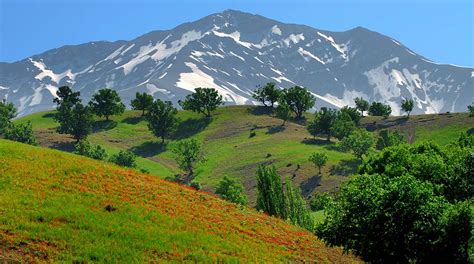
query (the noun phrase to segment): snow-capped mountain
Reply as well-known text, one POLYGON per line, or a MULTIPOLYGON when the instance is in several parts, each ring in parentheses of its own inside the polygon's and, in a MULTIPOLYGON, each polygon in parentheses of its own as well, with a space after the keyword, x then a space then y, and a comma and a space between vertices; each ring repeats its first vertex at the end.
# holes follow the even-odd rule
POLYGON ((281 88, 299 85, 306 87, 317 97, 316 107, 353 105, 353 97, 363 97, 371 101, 382 101, 392 106, 394 116, 400 114, 400 105, 402 98, 412 98, 415 102, 415 113, 428 113, 466 111, 466 106, 474 101, 474 68, 437 64, 413 52, 394 39, 360 27, 343 32, 331 32, 302 25, 286 24, 257 15, 230 10, 211 15, 194 22, 183 24, 171 30, 153 31, 130 41, 96 42, 58 48, 12 63, 0 63, 0 98, 6 98, 17 106, 21 115, 54 108, 53 99, 59 86, 68 85, 79 91, 86 103, 96 90, 107 87, 117 90, 126 104, 139 92, 145 91, 157 98, 176 102, 197 87, 209 87, 216 88, 228 104, 253 104, 252 93, 257 85, 274 82, 281 88))

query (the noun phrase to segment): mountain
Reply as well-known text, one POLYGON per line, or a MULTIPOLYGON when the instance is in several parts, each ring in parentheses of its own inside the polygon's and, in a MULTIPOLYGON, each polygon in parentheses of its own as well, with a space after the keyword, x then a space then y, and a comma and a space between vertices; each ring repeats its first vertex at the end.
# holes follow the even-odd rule
POLYGON ((197 87, 214 87, 222 94, 227 104, 255 104, 251 96, 256 86, 272 81, 282 88, 297 85, 306 86, 317 98, 316 106, 340 107, 353 104, 353 98, 361 96, 371 101, 382 101, 392 106, 392 114, 399 115, 401 98, 412 98, 415 102, 414 113, 429 113, 465 111, 467 105, 474 101, 474 68, 437 64, 417 54, 390 37, 359 27, 343 32, 331 32, 302 25, 286 24, 260 16, 231 10, 211 15, 194 22, 180 25, 173 29, 154 31, 129 41, 95 42, 55 49, 12 63, 0 63, 0 96, 15 103, 22 115, 55 107, 52 101, 58 86, 69 85, 80 92, 86 103, 97 89, 108 87, 117 90, 127 105, 136 93, 145 91, 157 98, 176 102, 197 87))

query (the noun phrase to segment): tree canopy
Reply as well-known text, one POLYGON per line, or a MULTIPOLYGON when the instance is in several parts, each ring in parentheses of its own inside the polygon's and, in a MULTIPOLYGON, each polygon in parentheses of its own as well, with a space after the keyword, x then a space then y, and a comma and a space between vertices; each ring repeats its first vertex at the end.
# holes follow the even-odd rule
POLYGON ((359 98, 355 98, 354 101, 356 105, 356 109, 360 111, 362 116, 363 116, 364 111, 370 110, 369 109, 369 102, 362 98, 363 97, 357 97, 359 98))
POLYGON ((207 117, 211 116, 212 111, 216 110, 218 106, 223 104, 222 96, 218 94, 217 90, 213 88, 196 88, 194 93, 187 95, 184 101, 179 102, 184 110, 189 110, 203 114, 207 117))
POLYGON ((383 104, 379 102, 374 102, 370 105, 369 110, 369 114, 373 116, 382 116, 386 118, 390 115, 392 111, 390 106, 388 105, 383 104))
POLYGON ((93 95, 89 105, 93 113, 100 117, 105 116, 106 120, 109 121, 109 116, 114 115, 122 114, 125 110, 125 105, 121 101, 121 99, 116 91, 111 89, 105 88, 107 89, 102 89, 93 95))
POLYGON ((414 105, 414 101, 411 99, 404 99, 402 102, 401 106, 402 110, 406 112, 408 117, 409 117, 411 112, 413 109, 414 105))
POLYGON ((136 95, 135 100, 134 98, 131 102, 131 105, 133 110, 141 110, 142 112, 142 116, 146 115, 145 114, 145 111, 149 109, 153 103, 153 96, 144 92, 145 93, 141 93, 137 92, 136 95))
POLYGON ((260 102, 265 106, 268 106, 273 108, 274 104, 278 101, 281 95, 281 90, 276 87, 275 83, 270 82, 265 85, 266 86, 260 87, 258 87, 253 94, 253 98, 260 102), (269 103, 269 105, 266 104, 269 103))
POLYGON ((283 89, 281 98, 295 114, 297 118, 302 118, 304 112, 314 107, 315 103, 315 99, 313 95, 306 89, 302 87, 298 86, 294 86, 294 87, 283 89))
POLYGON ((146 118, 148 122, 148 127, 151 132, 157 137, 161 137, 161 143, 163 144, 166 138, 173 132, 176 127, 178 120, 176 116, 178 112, 176 108, 175 109, 170 101, 164 101, 157 99, 149 108, 146 118))

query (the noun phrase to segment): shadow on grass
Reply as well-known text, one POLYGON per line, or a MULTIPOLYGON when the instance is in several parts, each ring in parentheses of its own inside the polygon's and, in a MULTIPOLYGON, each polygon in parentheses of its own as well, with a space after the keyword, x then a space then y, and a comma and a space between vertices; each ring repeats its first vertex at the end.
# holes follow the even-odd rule
POLYGON ((132 124, 133 125, 137 124, 141 121, 145 119, 145 117, 139 116, 135 116, 133 117, 128 117, 122 120, 122 123, 132 124))
POLYGON ((73 152, 75 149, 74 144, 75 146, 76 142, 54 142, 48 147, 50 148, 62 151, 71 152, 73 152))
POLYGON ((41 116, 44 118, 53 118, 55 115, 55 113, 47 113, 41 116))
POLYGON ((332 166, 330 170, 330 174, 333 175, 339 175, 346 176, 357 173, 358 168, 361 163, 361 161, 357 159, 352 159, 354 160, 342 160, 337 164, 332 166))
POLYGON ((303 144, 314 145, 335 145, 335 143, 330 141, 325 140, 327 139, 313 138, 306 138, 301 141, 303 144))
POLYGON ((212 122, 212 118, 204 118, 206 117, 198 119, 196 118, 188 118, 188 119, 184 121, 179 123, 175 133, 174 132, 173 138, 176 139, 181 139, 190 137, 202 131, 212 122))
POLYGON ((148 141, 141 144, 142 145, 135 146, 129 149, 129 151, 131 151, 137 155, 145 158, 152 157, 166 151, 167 149, 167 145, 166 143, 162 145, 161 142, 153 141, 148 141))
POLYGON ((247 110, 248 112, 254 115, 271 115, 273 112, 274 108, 263 106, 255 106, 257 107, 252 107, 247 110))
POLYGON ((469 129, 465 132, 469 135, 473 135, 474 133, 474 127, 469 129))
POLYGON ((268 129, 266 133, 267 134, 275 134, 281 132, 283 132, 286 128, 286 126, 278 125, 279 126, 274 126, 268 127, 268 129))
MULTIPOLYGON (((405 123, 410 119, 406 116, 403 116, 393 120, 386 119, 376 122, 375 120, 373 123, 369 123, 362 126, 363 127, 364 127, 369 131, 371 132, 376 130, 383 129, 391 127, 400 125, 405 123)), ((427 121, 422 121, 425 122, 427 121)))
POLYGON ((110 130, 116 127, 117 126, 117 122, 112 120, 101 120, 99 121, 95 121, 92 128, 93 133, 99 132, 102 131, 110 130))
POLYGON ((300 186, 302 194, 304 197, 308 197, 313 191, 315 188, 321 185, 320 183, 321 181, 321 177, 320 175, 316 175, 309 178, 302 182, 300 186))

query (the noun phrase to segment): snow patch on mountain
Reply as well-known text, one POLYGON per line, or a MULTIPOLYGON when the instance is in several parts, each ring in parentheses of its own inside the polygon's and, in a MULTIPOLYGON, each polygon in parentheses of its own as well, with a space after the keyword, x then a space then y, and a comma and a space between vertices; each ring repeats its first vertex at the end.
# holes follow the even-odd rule
POLYGON ((238 31, 234 31, 233 33, 229 34, 221 32, 219 32, 215 30, 213 30, 212 33, 220 37, 225 37, 233 39, 235 42, 249 49, 253 46, 253 44, 248 42, 244 42, 240 40, 240 32, 238 31))
POLYGON ((325 64, 320 58, 308 51, 303 49, 301 46, 298 50, 298 53, 305 58, 306 61, 308 61, 308 57, 313 59, 317 61, 322 64, 325 64))
POLYGON ((304 41, 305 39, 303 33, 299 33, 301 34, 291 34, 285 39, 282 41, 287 45, 285 46, 289 46, 291 41, 293 44, 297 44, 301 41, 304 41))
POLYGON ((274 25, 271 30, 272 33, 280 36, 282 35, 282 32, 280 28, 276 25, 274 25))
POLYGON ((62 73, 58 74, 55 74, 52 70, 48 69, 46 65, 41 61, 36 61, 31 58, 29 58, 30 62, 38 69, 40 70, 40 73, 35 76, 34 78, 41 81, 46 77, 48 77, 54 82, 57 84, 65 77, 67 77, 72 80, 74 80, 74 76, 76 76, 71 72, 70 68, 62 73))
POLYGON ((184 64, 193 71, 189 73, 181 73, 178 81, 175 85, 176 87, 184 89, 193 92, 195 88, 200 87, 207 87, 216 89, 219 93, 219 94, 223 96, 223 100, 227 102, 231 102, 239 104, 244 104, 249 100, 242 96, 235 93, 230 89, 224 86, 220 86, 215 83, 213 77, 207 74, 200 70, 196 64, 188 62, 184 64))

